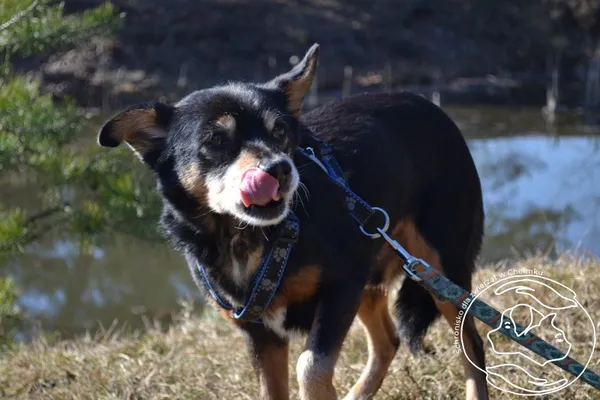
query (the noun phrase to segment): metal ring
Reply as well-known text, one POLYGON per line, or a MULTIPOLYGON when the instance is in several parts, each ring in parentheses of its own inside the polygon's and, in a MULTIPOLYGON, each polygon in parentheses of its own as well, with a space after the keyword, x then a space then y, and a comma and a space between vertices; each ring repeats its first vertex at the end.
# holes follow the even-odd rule
MULTIPOLYGON (((385 221, 384 226, 380 229, 384 232, 386 232, 389 227, 390 223, 390 219, 388 213, 384 210, 382 208, 376 207, 372 207, 372 210, 381 212, 384 216, 385 217, 385 221)), ((363 226, 361 224, 360 228, 361 232, 368 237, 375 239, 381 237, 381 233, 369 233, 365 231, 363 226)))
POLYGON ((416 265, 425 265, 424 261, 421 260, 416 258, 411 259, 413 260, 406 260, 408 261, 404 264, 403 268, 408 275, 411 279, 417 282, 422 281, 422 279, 414 272, 413 267, 416 265))

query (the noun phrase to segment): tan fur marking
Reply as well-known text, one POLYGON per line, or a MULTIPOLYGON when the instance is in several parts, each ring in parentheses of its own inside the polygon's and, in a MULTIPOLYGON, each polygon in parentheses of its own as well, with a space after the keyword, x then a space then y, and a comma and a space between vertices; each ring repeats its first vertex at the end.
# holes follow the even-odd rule
MULTIPOLYGON (((394 236, 394 239, 404 246, 407 251, 412 255, 423 259, 438 271, 443 274, 443 269, 438 252, 421 236, 415 224, 410 218, 403 222, 398 236, 394 236)), ((466 377, 466 396, 468 400, 479 400, 488 398, 485 374, 476 368, 463 356, 463 365, 466 377)), ((465 343, 465 349, 471 360, 476 360, 474 343, 476 339, 477 332, 474 325, 471 326, 472 318, 468 317, 465 323, 468 326, 463 331, 463 339, 465 343)), ((457 308, 452 304, 448 302, 441 302, 434 296, 432 296, 437 308, 447 321, 452 328, 454 326, 458 312, 457 308)))
POLYGON ((255 155, 247 151, 242 151, 240 155, 236 161, 236 167, 240 172, 240 177, 248 169, 256 167, 259 163, 260 159, 255 155))
POLYGON ((234 253, 234 248, 236 244, 236 241, 241 239, 241 234, 234 237, 231 243, 231 250, 230 254, 232 261, 231 271, 232 277, 235 283, 241 285, 247 284, 258 268, 262 259, 263 250, 263 246, 261 245, 251 251, 247 256, 245 264, 235 258, 234 253))
POLYGON ((288 304, 298 302, 306 299, 315 294, 318 288, 321 270, 318 266, 308 266, 303 268, 296 274, 288 278, 284 279, 271 304, 266 312, 267 315, 270 315, 281 307, 287 307, 288 304))
MULTIPOLYGON (((380 250, 376 257, 377 268, 382 268, 382 283, 376 288, 372 286, 367 286, 367 289, 379 289, 386 292, 397 278, 402 275, 402 263, 400 259, 391 247, 386 243, 380 250)), ((399 240, 404 229, 404 225, 401 221, 394 226, 389 235, 395 240, 399 241, 399 240)))
POLYGON ((232 115, 228 114, 224 114, 215 121, 215 124, 218 125, 223 128, 230 131, 234 131, 236 126, 236 121, 235 119, 232 115))
POLYGON ((211 296, 206 296, 205 298, 207 302, 208 303, 217 311, 218 311, 222 318, 226 321, 235 325, 239 325, 240 323, 239 321, 234 319, 234 318, 232 314, 234 313, 231 311, 226 310, 219 305, 211 296))
POLYGON ((263 121, 264 121, 265 128, 270 132, 272 131, 278 118, 278 114, 274 111, 269 110, 264 113, 263 121))
POLYGON ((181 184, 185 191, 195 199, 197 203, 198 214, 204 216, 203 222, 204 226, 209 232, 213 232, 216 228, 216 222, 213 216, 207 213, 208 201, 208 187, 206 186, 199 169, 198 165, 191 163, 178 172, 178 177, 181 184))
POLYGON ((251 252, 248 256, 247 268, 247 272, 248 276, 253 276, 260 265, 262 258, 263 250, 263 246, 259 246, 258 248, 251 252))
POLYGON ((316 66, 317 60, 315 56, 314 58, 309 59, 304 74, 297 79, 289 83, 286 89, 286 92, 288 100, 288 108, 291 113, 297 117, 300 115, 300 112, 304 98, 311 86, 316 72, 316 66))
MULTIPOLYGON (((466 400, 479 400, 488 399, 486 376, 483 372, 479 370, 468 361, 463 354, 462 361, 466 377, 466 400)), ((465 324, 462 335, 464 345, 464 349, 470 360, 478 360, 475 351, 474 341, 477 334, 473 318, 468 315, 463 318, 465 318, 465 324)), ((456 323, 458 316, 458 310, 454 305, 448 302, 441 302, 434 297, 435 305, 451 327, 456 323)), ((485 366, 480 366, 483 370, 485 366)))
POLYGON ((437 251, 427 243, 425 239, 420 235, 414 222, 412 219, 406 219, 396 226, 392 237, 405 247, 408 252, 414 256, 421 258, 428 262, 432 267, 441 272, 443 271, 439 255, 437 251))
POLYGON ((151 149, 149 138, 165 136, 166 132, 156 126, 156 111, 153 109, 136 109, 125 114, 119 118, 114 120, 111 135, 120 141, 124 141, 128 143, 137 151, 142 154, 151 149))
POLYGON ((394 357, 397 351, 396 340, 395 327, 388 310, 387 297, 385 294, 379 291, 366 291, 363 296, 358 313, 358 317, 367 335, 368 343, 369 358, 366 367, 358 380, 345 398, 345 400, 363 400, 371 398, 379 389, 394 357))
POLYGON ((324 357, 318 355, 309 350, 305 350, 298 359, 297 366, 297 376, 299 387, 300 400, 333 400, 337 399, 337 394, 332 382, 333 380, 334 368, 338 353, 334 356, 324 357))
POLYGON ((203 182, 199 167, 196 163, 191 163, 181 170, 183 171, 178 172, 180 182, 185 190, 195 198, 199 200, 202 204, 206 201, 207 189, 203 182))
POLYGON ((288 377, 288 345, 278 346, 273 345, 260 354, 257 361, 257 371, 259 383, 259 398, 262 400, 285 400, 289 399, 288 377))

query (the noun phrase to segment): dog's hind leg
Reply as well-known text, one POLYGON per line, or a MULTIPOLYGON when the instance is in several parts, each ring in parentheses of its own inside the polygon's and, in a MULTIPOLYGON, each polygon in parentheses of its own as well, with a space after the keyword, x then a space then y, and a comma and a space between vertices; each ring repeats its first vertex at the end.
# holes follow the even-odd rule
POLYGON ((358 313, 358 317, 367 335, 369 356, 367 364, 363 372, 344 400, 364 400, 372 398, 379 389, 399 346, 399 341, 397 331, 389 312, 386 293, 378 289, 372 289, 364 292, 358 313))
MULTIPOLYGON (((472 317, 466 316, 462 335, 466 356, 463 352, 462 360, 466 378, 466 400, 488 400, 488 394, 485 370, 485 358, 482 340, 477 331, 472 317), (477 364, 477 367, 472 364, 470 360, 477 364)), ((460 268, 468 268, 468 265, 442 265, 440 255, 420 233, 412 220, 407 220, 394 229, 394 239, 401 243, 409 253, 424 260, 441 273, 445 274, 444 269, 455 267, 460 268)), ((437 309, 444 317, 453 330, 458 316, 458 310, 452 303, 439 301, 435 296, 431 295, 437 309)), ((470 290, 470 283, 464 279, 456 284, 462 285, 465 289, 470 290)))
MULTIPOLYGON (((461 335, 464 346, 464 352, 462 356, 463 367, 466 375, 466 400, 477 400, 488 399, 488 395, 486 378, 486 374, 478 368, 485 368, 485 358, 482 339, 477 332, 473 318, 469 315, 466 315, 461 335), (476 368, 469 360, 477 364, 476 368)), ((434 299, 438 309, 453 329, 455 325, 460 319, 457 308, 452 304, 448 302, 444 302, 434 299)))

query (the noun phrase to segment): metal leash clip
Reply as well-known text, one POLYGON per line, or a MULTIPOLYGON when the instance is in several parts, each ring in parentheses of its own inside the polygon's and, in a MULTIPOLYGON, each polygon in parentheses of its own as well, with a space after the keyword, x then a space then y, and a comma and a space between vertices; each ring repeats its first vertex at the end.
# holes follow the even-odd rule
POLYGON ((418 265, 423 265, 426 269, 432 267, 423 260, 413 256, 404 249, 397 241, 393 239, 386 233, 384 229, 378 228, 379 233, 390 245, 402 260, 404 263, 403 268, 409 277, 413 280, 418 282, 423 280, 414 272, 414 268, 418 265))

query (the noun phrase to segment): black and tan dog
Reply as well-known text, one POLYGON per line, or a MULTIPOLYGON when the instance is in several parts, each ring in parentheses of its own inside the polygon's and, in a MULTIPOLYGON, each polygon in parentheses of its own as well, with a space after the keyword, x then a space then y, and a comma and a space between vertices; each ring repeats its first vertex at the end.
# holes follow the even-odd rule
MULTIPOLYGON (((372 240, 363 235, 345 207, 343 197, 319 166, 295 151, 309 137, 316 137, 330 144, 351 188, 370 204, 387 210, 392 221, 390 235, 415 256, 422 258, 468 290, 482 238, 484 217, 479 177, 462 134, 445 113, 421 96, 410 94, 364 94, 333 102, 300 116, 301 106, 315 74, 319 47, 315 44, 292 70, 265 83, 232 83, 194 92, 172 106, 155 102, 134 106, 113 117, 102 127, 98 140, 101 146, 114 147, 125 141, 155 173, 164 203, 161 225, 167 237, 185 255, 194 278, 203 289, 198 270, 199 262, 220 294, 235 306, 243 305, 251 285, 250 280, 270 245, 263 231, 281 222, 294 209, 300 224, 300 236, 292 252, 282 282, 261 323, 242 322, 233 318, 231 312, 221 310, 223 315, 245 333, 252 363, 259 381, 261 399, 288 399, 288 339, 293 332, 307 333, 305 348, 296 365, 301 399, 335 399, 337 395, 332 382, 334 367, 347 332, 357 315, 368 338, 369 358, 366 368, 345 399, 367 399, 377 392, 404 335, 412 349, 418 349, 425 331, 440 313, 453 327, 458 310, 450 304, 437 301, 413 281, 406 278, 397 292, 392 288, 403 276, 400 260, 382 239, 372 240), (388 309, 388 297, 394 301, 388 309)), ((465 359, 466 391, 468 399, 487 399, 486 375, 465 359)), ((485 371, 482 342, 472 319, 466 320, 464 335, 465 352, 485 371)))

